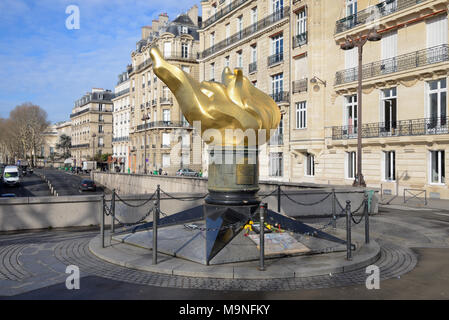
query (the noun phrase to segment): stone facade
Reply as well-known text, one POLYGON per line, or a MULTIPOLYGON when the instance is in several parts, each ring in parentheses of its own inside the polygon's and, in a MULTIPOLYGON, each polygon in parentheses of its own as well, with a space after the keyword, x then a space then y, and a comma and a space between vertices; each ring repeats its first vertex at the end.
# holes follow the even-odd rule
POLYGON ((86 94, 81 99, 77 100, 70 116, 72 125, 71 131, 72 141, 72 146, 71 151, 72 157, 75 161, 74 166, 82 166, 82 161, 92 160, 96 154, 112 154, 112 102, 113 94, 110 90, 96 89, 92 89, 92 92, 86 94))

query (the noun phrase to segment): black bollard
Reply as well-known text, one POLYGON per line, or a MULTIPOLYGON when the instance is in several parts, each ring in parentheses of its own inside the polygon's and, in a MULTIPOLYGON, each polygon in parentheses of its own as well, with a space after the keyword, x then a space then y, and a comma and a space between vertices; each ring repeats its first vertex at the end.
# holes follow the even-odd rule
POLYGON ((346 202, 346 227, 347 235, 346 239, 347 245, 347 260, 352 260, 352 256, 351 237, 351 202, 352 201, 348 200, 346 202))

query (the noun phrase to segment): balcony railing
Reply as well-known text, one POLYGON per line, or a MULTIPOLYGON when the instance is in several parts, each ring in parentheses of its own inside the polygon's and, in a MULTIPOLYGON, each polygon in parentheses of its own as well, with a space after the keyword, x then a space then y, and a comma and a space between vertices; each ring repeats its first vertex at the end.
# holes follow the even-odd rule
POLYGON ((115 98, 119 97, 126 94, 130 92, 130 89, 128 88, 126 89, 121 91, 115 94, 115 98))
MULTIPOLYGON (((449 117, 434 117, 430 118, 393 121, 373 123, 364 124, 362 127, 362 138, 392 137, 403 136, 434 135, 445 134, 449 134, 449 126, 448 128, 449 117)), ((335 140, 350 139, 357 138, 357 127, 351 126, 334 126, 332 129, 332 139, 335 140)))
POLYGON ((270 94, 270 96, 274 101, 278 103, 281 102, 289 102, 289 92, 287 91, 281 91, 274 93, 270 94))
POLYGON ((90 112, 112 112, 112 110, 103 110, 105 109, 100 110, 99 108, 88 108, 81 111, 74 113, 70 114, 70 118, 73 118, 85 113, 90 112))
POLYGON ((89 144, 81 144, 77 145, 72 145, 71 147, 72 149, 79 148, 87 148, 91 145, 89 144))
POLYGON ((292 43, 293 48, 299 47, 304 45, 307 44, 307 32, 306 32, 299 34, 293 37, 293 45, 292 43))
POLYGON ((242 4, 248 1, 249 0, 234 0, 233 2, 217 11, 217 12, 203 22, 203 28, 207 27, 224 16, 230 12, 234 10, 242 4))
POLYGON ((170 52, 164 52, 164 55, 165 59, 169 59, 188 60, 196 60, 196 55, 189 51, 189 52, 176 51, 172 51, 170 52))
POLYGON ((137 126, 137 131, 143 130, 146 129, 161 127, 180 127, 187 128, 191 127, 189 123, 184 122, 180 121, 156 121, 152 122, 148 122, 145 127, 145 123, 137 126))
POLYGON ((369 7, 354 14, 339 20, 336 23, 336 28, 335 33, 337 34, 351 29, 356 27, 373 21, 377 19, 394 13, 408 8, 420 3, 427 1, 428 0, 387 0, 375 5, 369 7))
POLYGON ((308 89, 308 80, 306 77, 305 79, 297 80, 292 82, 292 91, 293 93, 306 92, 308 89))
POLYGON ((205 58, 224 48, 252 35, 268 26, 272 25, 277 22, 288 16, 290 11, 288 6, 281 10, 277 11, 240 31, 234 34, 228 38, 219 42, 200 53, 199 56, 201 58, 205 58))
POLYGON ((122 137, 116 137, 112 139, 112 142, 122 142, 129 141, 129 136, 124 136, 122 137))
MULTIPOLYGON (((378 76, 404 71, 449 60, 449 46, 445 44, 445 45, 436 46, 431 48, 421 50, 391 58, 363 65, 362 68, 362 79, 367 79, 378 76)), ((358 69, 357 67, 348 69, 336 73, 335 85, 338 85, 351 82, 358 80, 358 69)))
POLYGON ((173 98, 171 97, 160 97, 160 104, 173 104, 173 98))
POLYGON ((279 52, 279 53, 274 54, 268 57, 267 60, 268 60, 267 63, 269 67, 279 63, 283 61, 283 52, 279 52))
POLYGON ((256 72, 257 70, 257 63, 256 61, 251 63, 250 62, 248 72, 251 73, 256 72))

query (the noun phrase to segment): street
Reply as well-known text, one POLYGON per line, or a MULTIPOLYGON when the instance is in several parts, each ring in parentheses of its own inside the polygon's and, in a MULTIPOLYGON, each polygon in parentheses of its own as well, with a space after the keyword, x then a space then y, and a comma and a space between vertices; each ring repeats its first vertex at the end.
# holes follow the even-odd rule
POLYGON ((0 194, 14 194, 18 197, 32 197, 51 196, 51 194, 47 184, 38 176, 35 174, 28 174, 22 178, 22 182, 19 186, 13 187, 7 186, 0 182, 0 194))
POLYGON ((73 174, 70 172, 63 171, 50 168, 45 169, 37 169, 36 171, 43 175, 49 180, 51 184, 58 194, 60 196, 80 195, 81 194, 91 195, 102 194, 103 192, 108 193, 108 190, 98 185, 96 191, 80 193, 79 187, 83 179, 90 179, 90 176, 85 174, 73 174))

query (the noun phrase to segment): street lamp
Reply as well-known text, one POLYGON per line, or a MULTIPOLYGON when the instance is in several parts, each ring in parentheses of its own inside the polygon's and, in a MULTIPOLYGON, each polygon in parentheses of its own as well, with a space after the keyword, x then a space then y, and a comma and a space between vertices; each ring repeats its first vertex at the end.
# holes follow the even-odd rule
POLYGON ((353 184, 353 186, 366 187, 366 184, 362 172, 362 63, 363 47, 367 41, 373 41, 373 42, 381 40, 382 36, 373 27, 367 36, 362 36, 362 33, 359 33, 358 38, 352 37, 354 36, 347 35, 344 43, 339 46, 343 50, 350 50, 357 46, 358 50, 358 77, 357 100, 357 114, 358 118, 357 129, 357 174, 353 184))
POLYGON ((94 132, 92 135, 93 140, 92 144, 93 142, 93 155, 92 160, 95 161, 95 139, 96 135, 94 132))
POLYGON ((144 173, 147 174, 147 160, 146 162, 147 154, 147 120, 151 119, 150 118, 148 114, 144 114, 142 117, 142 121, 144 121, 144 173))

